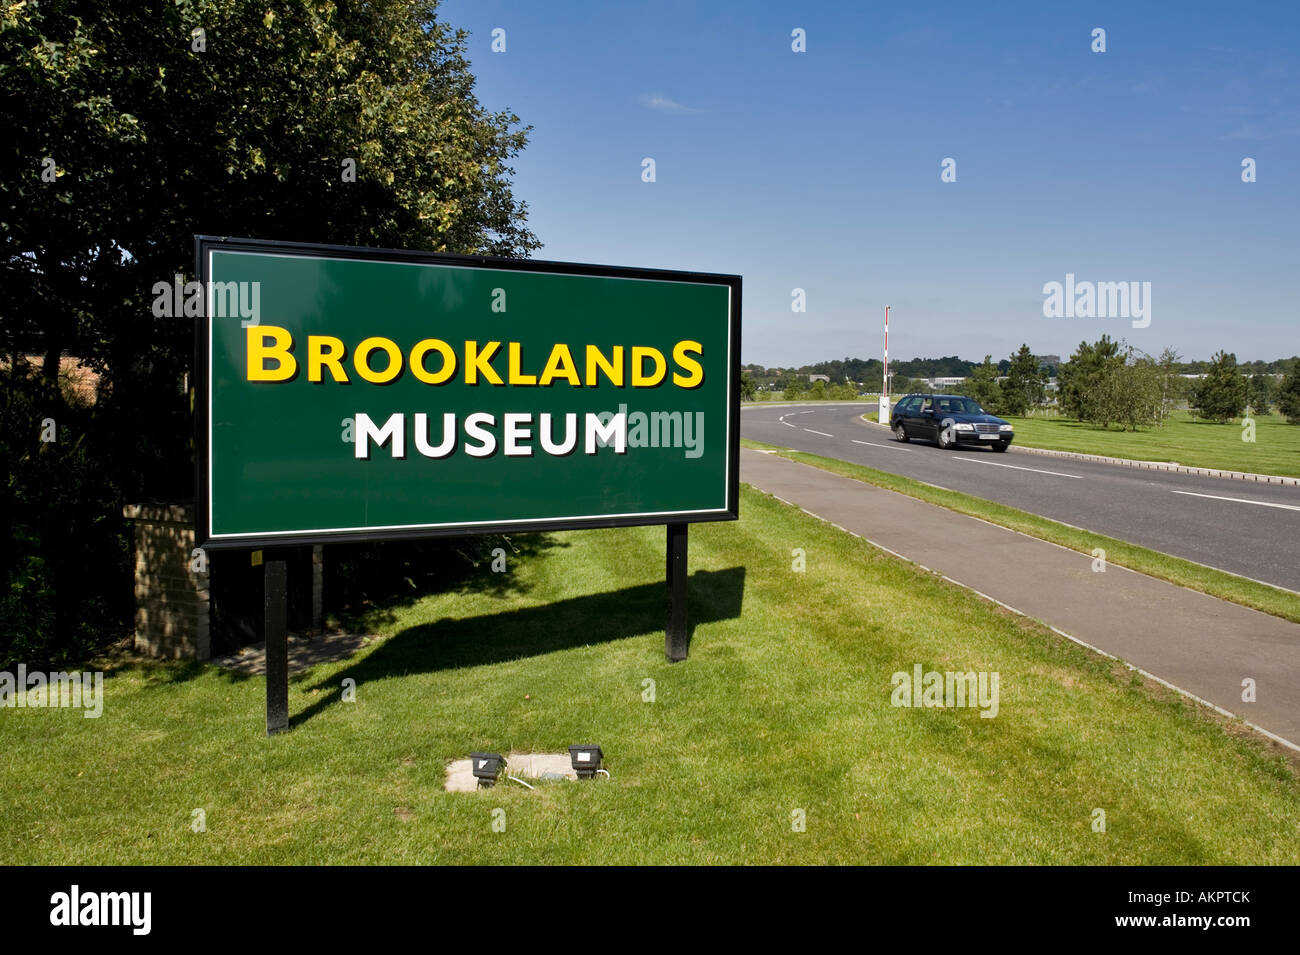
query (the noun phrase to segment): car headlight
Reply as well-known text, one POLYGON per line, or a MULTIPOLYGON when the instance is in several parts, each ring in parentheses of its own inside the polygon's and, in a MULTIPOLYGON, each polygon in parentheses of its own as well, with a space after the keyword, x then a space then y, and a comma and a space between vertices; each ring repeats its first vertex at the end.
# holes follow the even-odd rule
POLYGON ((999 432, 1013 432, 1013 426, 1009 424, 1002 424, 999 428, 999 432))
POLYGON ((966 423, 954 423, 953 428, 956 431, 973 431, 974 429, 973 425, 966 423))

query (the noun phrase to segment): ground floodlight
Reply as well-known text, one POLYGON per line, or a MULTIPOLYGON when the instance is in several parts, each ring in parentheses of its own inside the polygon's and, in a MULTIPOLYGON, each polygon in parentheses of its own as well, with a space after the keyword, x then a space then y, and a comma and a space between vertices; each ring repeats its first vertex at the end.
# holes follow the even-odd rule
POLYGON ((603 754, 600 745, 571 745, 569 749, 572 766, 580 779, 592 778, 600 768, 603 754))
POLYGON ((500 753, 474 752, 471 755, 472 772, 480 788, 487 788, 495 784, 499 775, 506 765, 506 760, 500 753))

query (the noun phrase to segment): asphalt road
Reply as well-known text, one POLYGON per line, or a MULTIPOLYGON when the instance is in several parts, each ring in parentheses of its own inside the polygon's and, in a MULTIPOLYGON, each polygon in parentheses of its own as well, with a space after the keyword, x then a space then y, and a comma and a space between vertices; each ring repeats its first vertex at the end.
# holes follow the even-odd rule
POLYGON ((970 494, 1176 556, 1300 592, 1300 487, 1264 484, 1134 468, 1018 452, 1014 445, 1005 455, 983 448, 944 450, 919 440, 900 445, 887 430, 859 418, 875 404, 847 404, 830 406, 767 405, 743 408, 741 434, 753 440, 852 462, 970 494))

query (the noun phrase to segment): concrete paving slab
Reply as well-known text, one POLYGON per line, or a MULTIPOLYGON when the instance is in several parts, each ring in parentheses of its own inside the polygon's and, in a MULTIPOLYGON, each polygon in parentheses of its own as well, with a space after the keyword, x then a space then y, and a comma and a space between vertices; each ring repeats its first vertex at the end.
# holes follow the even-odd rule
MULTIPOLYGON (((495 785, 516 785, 505 777, 511 775, 524 780, 549 779, 578 780, 577 774, 573 770, 570 756, 567 752, 558 754, 506 754, 506 768, 495 785)), ((459 792, 472 792, 478 789, 477 781, 472 772, 472 761, 468 758, 454 761, 448 765, 444 787, 446 791, 459 792)))
MULTIPOLYGON (((310 637, 291 635, 288 641, 288 656, 289 672, 298 672, 319 663, 339 660, 351 656, 375 637, 341 632, 329 632, 310 637)), ((213 659, 213 663, 220 667, 255 675, 266 675, 265 641, 242 648, 234 653, 213 659)))
POLYGON ((745 449, 741 453, 741 480, 791 503, 1148 672, 1273 734, 1296 750, 1300 739, 1300 625, 1110 564, 1104 574, 1092 571, 1092 557, 909 497, 790 460, 745 449), (1242 703, 1242 680, 1256 680, 1256 703, 1242 703))

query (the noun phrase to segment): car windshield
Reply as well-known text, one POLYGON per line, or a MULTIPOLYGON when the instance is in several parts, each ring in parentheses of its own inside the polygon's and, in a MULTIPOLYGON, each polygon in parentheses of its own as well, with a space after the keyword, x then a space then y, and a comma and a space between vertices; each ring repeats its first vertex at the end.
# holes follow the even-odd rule
POLYGON ((937 402, 937 410, 943 413, 952 413, 959 414, 980 415, 985 413, 978 403, 972 399, 963 397, 938 397, 937 402))

